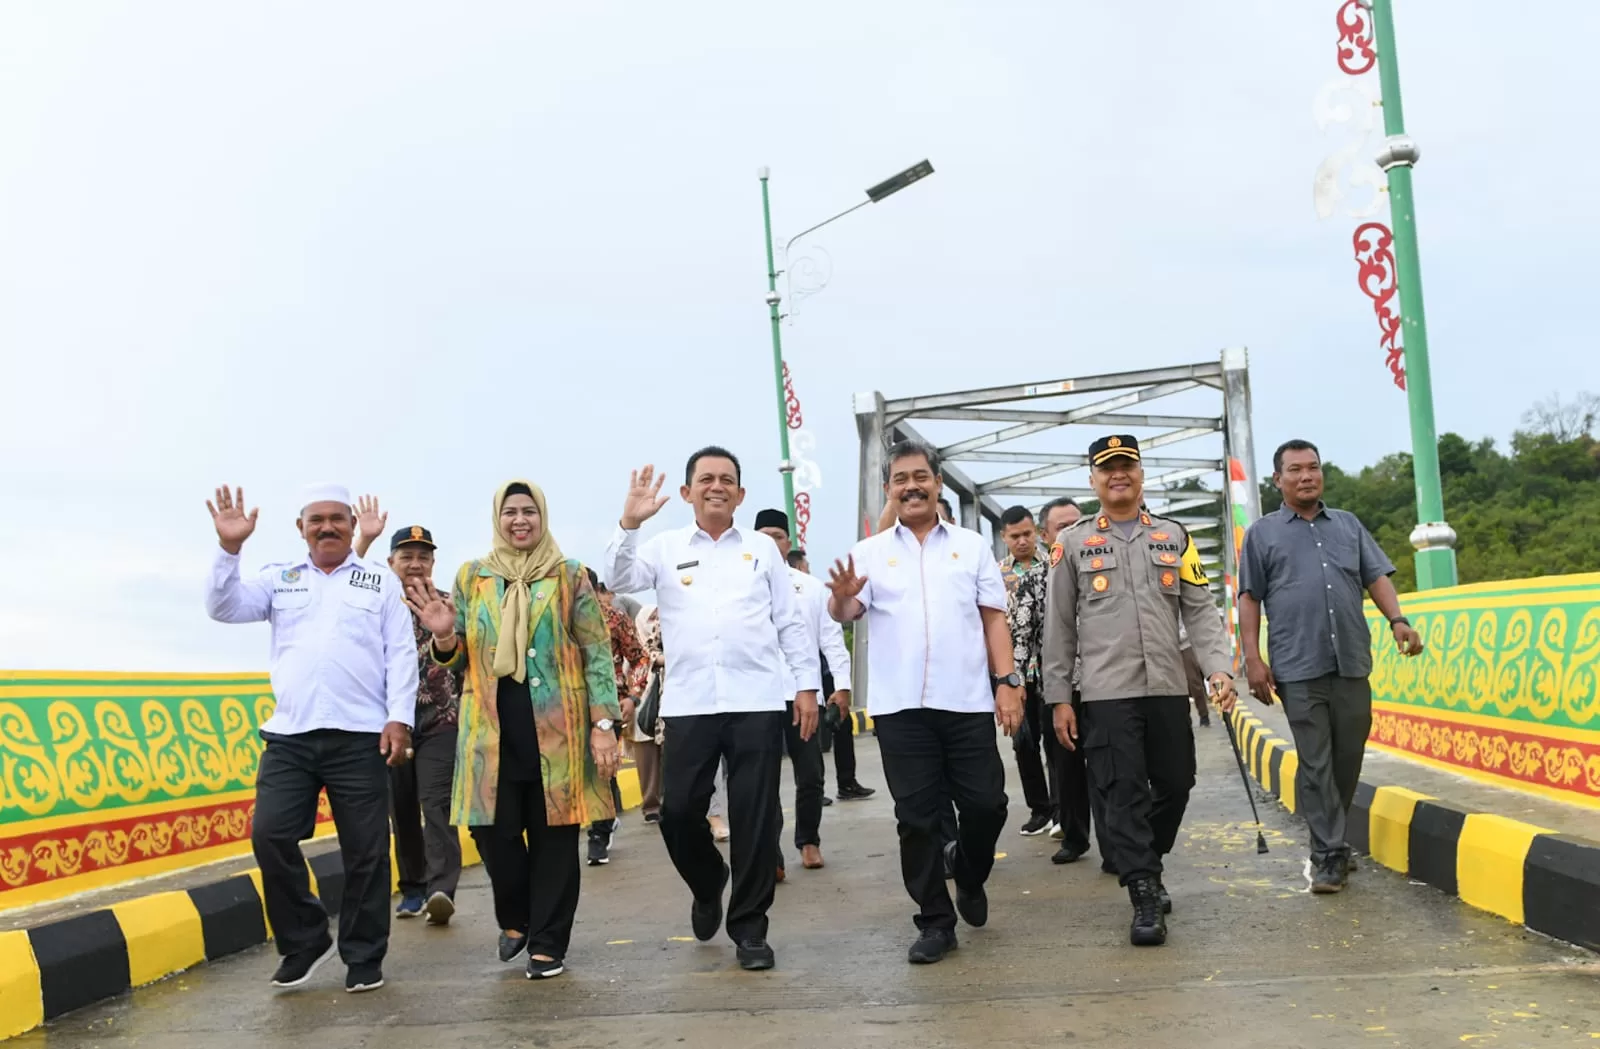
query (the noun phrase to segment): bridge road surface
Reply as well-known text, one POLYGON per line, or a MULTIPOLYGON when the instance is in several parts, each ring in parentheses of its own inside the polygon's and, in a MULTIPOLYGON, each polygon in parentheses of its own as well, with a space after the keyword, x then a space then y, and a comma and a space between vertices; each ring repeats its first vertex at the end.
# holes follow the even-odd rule
POLYGON ((960 1046, 1263 1047, 1600 1046, 1600 966, 1593 955, 1526 931, 1365 861, 1342 896, 1312 897, 1305 893, 1303 828, 1271 801, 1262 803, 1271 853, 1259 857, 1242 784, 1221 725, 1196 730, 1201 772, 1185 826, 1165 878, 1176 903, 1168 947, 1138 950, 1127 943, 1127 898, 1094 857, 1060 868, 1047 861, 1056 843, 1017 834, 1025 814, 1016 787, 990 888, 991 916, 986 929, 959 928, 960 948, 939 965, 914 967, 904 960, 914 929, 898 866, 892 810, 872 737, 857 739, 861 781, 880 790, 872 799, 826 808, 822 831, 827 869, 806 872, 788 843, 789 881, 779 886, 770 928, 779 966, 769 973, 742 973, 724 935, 705 945, 691 940, 688 894, 670 867, 656 829, 627 813, 609 867, 584 869, 582 898, 566 975, 537 984, 495 958, 496 929, 482 868, 465 873, 452 926, 442 929, 396 920, 382 990, 358 996, 342 992, 343 966, 330 961, 301 992, 275 993, 267 984, 277 959, 270 946, 242 953, 77 1013, 15 1040, 16 1049, 355 1049, 499 1049, 503 1047, 741 1049, 760 1047, 851 1049, 960 1046))

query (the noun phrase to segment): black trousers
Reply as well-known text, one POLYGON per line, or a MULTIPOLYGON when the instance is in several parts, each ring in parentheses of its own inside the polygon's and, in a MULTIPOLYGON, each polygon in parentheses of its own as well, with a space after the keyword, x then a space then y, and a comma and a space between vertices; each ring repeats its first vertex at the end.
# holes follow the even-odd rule
POLYGON ((922 708, 874 718, 887 786, 895 802, 904 884, 919 908, 915 921, 918 928, 954 929, 957 917, 943 874, 944 815, 951 800, 960 814, 953 868, 957 886, 980 887, 988 878, 994 863, 995 846, 1004 827, 1008 801, 1004 788, 1005 775, 995 738, 994 716, 987 713, 960 713, 922 708))
POLYGON ((1046 765, 1040 754, 1043 746, 1046 758, 1051 754, 1049 712, 1038 689, 1030 685, 1026 690, 1024 708, 1025 730, 1012 736, 1013 751, 1025 802, 1032 817, 1056 817, 1056 786, 1051 775, 1047 778, 1046 765))
POLYGON ((316 729, 296 735, 260 733, 266 744, 258 768, 251 846, 261 873, 265 907, 280 955, 288 956, 314 947, 328 931, 328 910, 311 890, 309 873, 300 843, 313 835, 319 794, 326 788, 338 837, 344 872, 343 892, 336 904, 339 920, 339 953, 346 965, 380 964, 386 954, 390 928, 390 880, 387 764, 379 749, 379 734, 316 729))
POLYGON ((660 828, 670 859, 696 900, 716 899, 727 868, 706 818, 719 764, 726 759, 728 769, 725 805, 729 829, 732 884, 725 927, 733 940, 766 939, 769 910, 774 898, 778 860, 779 778, 788 714, 777 710, 674 717, 669 722, 667 745, 663 748, 663 791, 660 828))
POLYGON ((508 778, 503 772, 497 786, 494 823, 470 828, 491 881, 497 923, 502 930, 526 934, 528 954, 564 958, 569 947, 580 892, 581 870, 577 848, 579 826, 548 826, 542 778, 508 778))
POLYGON ((820 743, 820 733, 814 733, 809 741, 801 740, 799 727, 793 723, 793 701, 787 704, 788 713, 784 726, 784 745, 791 764, 795 791, 795 815, 794 844, 797 850, 809 845, 820 845, 820 823, 822 819, 825 769, 820 743))
POLYGON ((1063 845, 1085 853, 1089 850, 1091 826, 1103 860, 1110 857, 1110 849, 1105 836, 1104 797, 1094 788, 1087 765, 1082 737, 1083 704, 1075 692, 1072 704, 1080 724, 1080 738, 1076 749, 1070 750, 1060 744, 1055 735, 1052 707, 1045 707, 1047 742, 1057 803, 1057 819, 1063 831, 1063 845))
POLYGON ((1139 878, 1162 874, 1162 858, 1172 850, 1195 781, 1196 763, 1188 696, 1158 696, 1086 702, 1082 705, 1083 726, 1079 735, 1090 771, 1105 800, 1104 841, 1124 887, 1139 878))
MULTIPOLYGON (((615 776, 611 781, 611 791, 617 816, 610 819, 593 821, 588 830, 588 838, 593 839, 602 839, 608 842, 615 829, 623 809, 620 787, 615 776)), ((614 730, 620 743, 622 732, 622 727, 619 721, 614 730)), ((641 778, 641 788, 643 783, 641 778)))
POLYGON ((854 713, 843 719, 839 728, 833 732, 832 747, 837 786, 856 785, 857 766, 854 748, 854 713))
POLYGON ((391 818, 393 822, 399 889, 403 897, 427 896, 439 891, 454 898, 462 865, 460 838, 449 817, 458 731, 449 726, 413 739, 414 758, 405 764, 389 769, 391 818))

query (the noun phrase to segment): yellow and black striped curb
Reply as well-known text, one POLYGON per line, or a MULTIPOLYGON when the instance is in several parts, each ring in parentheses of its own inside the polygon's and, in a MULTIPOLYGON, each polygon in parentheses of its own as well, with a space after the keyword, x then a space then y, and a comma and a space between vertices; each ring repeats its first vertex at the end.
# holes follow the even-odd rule
MULTIPOLYGON (((258 868, 185 890, 153 893, 83 914, 16 931, 0 932, 0 1040, 20 1034, 69 1012, 219 958, 268 942, 272 937, 264 906, 258 868)), ((313 888, 332 918, 337 916, 345 882, 340 853, 336 850, 307 857, 313 888)), ((627 767, 618 774, 626 810, 639 806, 637 768, 627 767)), ((479 863, 478 853, 466 828, 460 828, 464 867, 479 863)))
MULTIPOLYGON (((1521 821, 1488 813, 1467 811, 1400 786, 1376 786, 1363 779, 1358 785, 1348 822, 1347 837, 1349 845, 1385 866, 1530 929, 1591 950, 1600 948, 1600 841, 1556 833, 1521 821)), ((1296 750, 1241 706, 1233 714, 1230 723, 1252 777, 1291 812, 1296 810, 1295 782, 1299 764, 1296 750)))

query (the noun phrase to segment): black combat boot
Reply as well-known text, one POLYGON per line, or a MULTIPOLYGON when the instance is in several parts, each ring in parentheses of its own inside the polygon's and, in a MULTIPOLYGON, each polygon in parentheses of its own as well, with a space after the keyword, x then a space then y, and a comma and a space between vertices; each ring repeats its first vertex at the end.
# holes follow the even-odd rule
POLYGON ((1129 894, 1135 911, 1130 931, 1130 942, 1137 946, 1157 946, 1165 944, 1167 931, 1162 905, 1158 880, 1152 877, 1143 877, 1128 885, 1129 894))

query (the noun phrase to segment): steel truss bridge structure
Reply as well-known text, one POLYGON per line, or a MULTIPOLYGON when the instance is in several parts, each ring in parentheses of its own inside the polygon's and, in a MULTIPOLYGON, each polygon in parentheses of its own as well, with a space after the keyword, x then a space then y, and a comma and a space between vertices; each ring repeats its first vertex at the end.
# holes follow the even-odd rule
MULTIPOLYGON (((1006 507, 1023 504, 1036 514, 1047 501, 1064 496, 1082 501, 1096 498, 1087 478, 1087 445, 1106 433, 1130 433, 1138 437, 1146 475, 1145 500, 1151 512, 1176 519, 1192 533, 1231 624, 1236 622, 1233 603, 1238 553, 1245 529, 1260 513, 1251 426, 1247 350, 1230 347, 1215 360, 1152 369, 890 399, 877 391, 856 394, 854 404, 860 441, 858 538, 873 531, 884 507, 883 476, 886 449, 898 441, 916 439, 939 450, 945 490, 963 527, 989 533, 998 557, 1003 551, 999 521, 1006 507), (1193 404, 1196 392, 1214 394, 1217 414, 1148 414, 1151 402, 1180 395, 1193 404), (983 432, 943 441, 929 439, 920 427, 930 423, 950 431, 949 423, 988 424, 983 432), (1045 433, 1058 448, 1018 450, 1011 443, 1045 433)), ((855 695, 865 697, 866 629, 858 622, 855 633, 855 695)))

